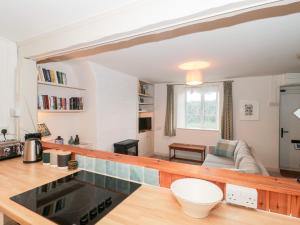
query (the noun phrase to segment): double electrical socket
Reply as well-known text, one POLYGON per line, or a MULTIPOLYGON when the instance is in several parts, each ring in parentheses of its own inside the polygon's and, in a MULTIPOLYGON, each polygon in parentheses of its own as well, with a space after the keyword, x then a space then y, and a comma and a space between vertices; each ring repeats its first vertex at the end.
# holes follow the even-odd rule
POLYGON ((257 208, 257 202, 258 194, 256 189, 239 186, 238 185, 226 184, 226 202, 232 204, 243 206, 250 208, 257 208))

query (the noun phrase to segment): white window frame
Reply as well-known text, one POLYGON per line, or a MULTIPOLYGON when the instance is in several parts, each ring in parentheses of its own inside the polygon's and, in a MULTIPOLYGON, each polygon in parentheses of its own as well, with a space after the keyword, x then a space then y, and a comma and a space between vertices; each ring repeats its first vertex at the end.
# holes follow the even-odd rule
MULTIPOLYGON (((197 87, 199 88, 212 87, 212 86, 217 88, 218 92, 217 95, 218 106, 217 113, 217 128, 206 128, 202 127, 198 128, 192 128, 186 127, 186 122, 185 113, 184 113, 183 117, 185 118, 179 118, 184 121, 179 124, 183 124, 182 125, 177 127, 177 129, 195 130, 212 131, 217 131, 219 132, 221 128, 221 111, 223 107, 223 85, 219 83, 213 83, 211 84, 204 84, 197 87)), ((187 90, 185 89, 190 88, 198 88, 196 87, 185 86, 184 89, 184 111, 185 111, 187 102, 186 100, 187 90)), ((176 115, 177 119, 177 121, 179 120, 178 115, 176 115)), ((178 101, 177 103, 178 98, 177 97, 176 104, 178 104, 178 101)), ((202 95, 201 98, 204 98, 204 95, 202 95)))

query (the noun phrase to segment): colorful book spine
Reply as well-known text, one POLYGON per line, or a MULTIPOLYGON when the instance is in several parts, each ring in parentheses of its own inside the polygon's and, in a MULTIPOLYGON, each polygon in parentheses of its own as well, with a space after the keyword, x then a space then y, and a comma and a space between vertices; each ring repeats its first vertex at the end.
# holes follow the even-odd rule
POLYGON ((38 102, 38 109, 41 110, 83 110, 83 98, 81 97, 72 97, 67 100, 67 98, 60 97, 54 96, 43 95, 39 95, 37 100, 38 102))
POLYGON ((51 70, 39 67, 38 68, 38 81, 47 82, 55 83, 60 84, 67 85, 67 75, 65 73, 58 71, 51 70))
POLYGON ((44 82, 45 81, 44 78, 43 72, 41 67, 38 67, 38 81, 44 82))
POLYGON ((55 79, 56 75, 55 77, 55 71, 51 70, 50 69, 50 74, 51 82, 56 83, 56 77, 55 79))

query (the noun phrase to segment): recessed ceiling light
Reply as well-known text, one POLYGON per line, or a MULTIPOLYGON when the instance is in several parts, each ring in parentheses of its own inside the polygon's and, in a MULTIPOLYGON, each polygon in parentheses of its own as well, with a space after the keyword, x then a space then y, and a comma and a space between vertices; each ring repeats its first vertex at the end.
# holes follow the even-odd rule
POLYGON ((206 61, 189 61, 191 62, 187 62, 179 65, 178 68, 182 69, 183 70, 195 70, 204 69, 210 66, 210 63, 206 61))

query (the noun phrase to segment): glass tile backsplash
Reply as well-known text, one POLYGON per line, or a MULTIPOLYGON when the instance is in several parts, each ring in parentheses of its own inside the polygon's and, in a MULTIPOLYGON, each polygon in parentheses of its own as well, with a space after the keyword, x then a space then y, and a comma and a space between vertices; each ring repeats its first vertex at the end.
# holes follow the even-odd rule
POLYGON ((112 176, 116 176, 116 162, 112 161, 106 161, 106 174, 112 176))
POLYGON ((141 183, 143 183, 144 173, 144 167, 130 165, 130 180, 141 183))
POLYGON ((149 168, 144 168, 144 183, 152 185, 159 186, 159 174, 158 170, 149 168))
POLYGON ((89 157, 85 157, 85 163, 84 168, 89 171, 93 171, 95 166, 95 160, 97 159, 89 157))
POLYGON ((128 164, 121 163, 117 163, 117 177, 127 180, 131 179, 130 178, 130 165, 128 164))
POLYGON ((95 172, 103 174, 106 174, 106 160, 98 159, 96 159, 95 168, 94 167, 95 172))
MULTIPOLYGON (((76 155, 76 159, 78 162, 80 169, 84 169, 93 172, 99 173, 101 174, 119 178, 121 179, 133 181, 139 183, 143 183, 156 186, 159 186, 159 171, 155 169, 138 166, 106 160, 89 157, 78 155, 76 155)), ((108 184, 112 186, 115 184, 108 184)), ((124 187, 125 191, 127 189, 124 187)))

